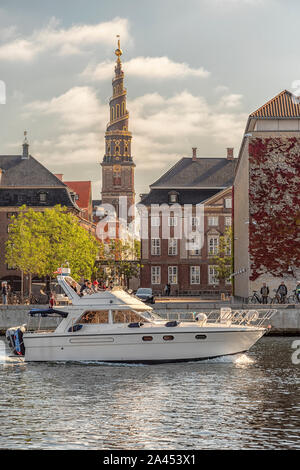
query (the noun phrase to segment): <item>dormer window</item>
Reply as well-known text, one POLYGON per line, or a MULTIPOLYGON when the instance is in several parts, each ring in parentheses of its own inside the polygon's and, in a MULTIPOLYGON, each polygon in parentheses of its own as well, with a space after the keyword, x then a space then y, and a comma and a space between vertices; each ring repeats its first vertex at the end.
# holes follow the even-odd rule
POLYGON ((46 202, 47 198, 47 193, 43 192, 39 193, 39 202, 44 203, 46 202))
POLYGON ((178 202, 178 193, 176 192, 170 192, 169 194, 168 192, 168 197, 170 205, 171 204, 173 204, 178 202))

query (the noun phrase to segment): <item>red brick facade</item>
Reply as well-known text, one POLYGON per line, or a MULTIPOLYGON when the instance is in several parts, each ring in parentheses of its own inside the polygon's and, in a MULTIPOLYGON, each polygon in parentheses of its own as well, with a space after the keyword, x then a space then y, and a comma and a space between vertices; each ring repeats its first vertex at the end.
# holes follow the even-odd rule
MULTIPOLYGON (((231 292, 231 284, 222 280, 220 281, 214 278, 213 267, 213 255, 208 252, 217 252, 220 237, 224 234, 226 227, 230 227, 232 218, 231 209, 232 194, 231 187, 218 193, 204 202, 204 244, 199 252, 187 249, 186 240, 182 239, 172 242, 162 237, 162 218, 160 218, 159 241, 154 242, 151 236, 151 225, 150 208, 148 226, 149 236, 147 240, 142 240, 141 249, 142 266, 141 271, 141 287, 151 287, 156 294, 163 294, 166 283, 171 283, 171 295, 193 295, 224 292, 231 292)), ((170 226, 170 238, 173 239, 175 228, 170 226)), ((192 211, 195 217, 195 204, 192 211)), ((171 211, 170 216, 176 216, 171 211)))

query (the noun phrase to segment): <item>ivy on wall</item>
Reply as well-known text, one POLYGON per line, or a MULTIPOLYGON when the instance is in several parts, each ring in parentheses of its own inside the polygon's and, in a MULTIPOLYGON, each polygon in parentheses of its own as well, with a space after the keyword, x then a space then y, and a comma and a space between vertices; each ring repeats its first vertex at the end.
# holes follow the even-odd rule
POLYGON ((295 137, 256 138, 251 139, 249 145, 249 208, 250 212, 249 229, 249 246, 251 270, 251 280, 257 279, 261 274, 268 273, 278 277, 288 273, 291 267, 300 269, 300 139, 295 137))

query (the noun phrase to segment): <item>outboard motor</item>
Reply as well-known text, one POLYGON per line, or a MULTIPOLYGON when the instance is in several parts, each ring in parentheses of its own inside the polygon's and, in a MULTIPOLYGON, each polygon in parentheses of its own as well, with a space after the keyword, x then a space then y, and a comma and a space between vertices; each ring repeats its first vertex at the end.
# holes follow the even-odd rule
POLYGON ((6 338, 10 347, 12 350, 13 354, 21 356, 25 356, 25 348, 23 340, 23 335, 26 330, 26 324, 21 326, 9 328, 6 332, 6 338))

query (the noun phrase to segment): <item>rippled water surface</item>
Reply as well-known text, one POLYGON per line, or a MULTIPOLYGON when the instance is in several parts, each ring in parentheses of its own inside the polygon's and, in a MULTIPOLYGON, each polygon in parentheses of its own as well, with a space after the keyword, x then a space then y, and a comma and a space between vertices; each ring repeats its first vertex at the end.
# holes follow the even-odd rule
POLYGON ((7 357, 3 336, 0 340, 0 381, 1 385, 0 408, 0 448, 17 449, 221 449, 300 449, 299 365, 293 365, 291 359, 293 338, 264 337, 245 355, 229 359, 225 358, 203 362, 156 365, 111 365, 95 363, 20 363, 7 357))

